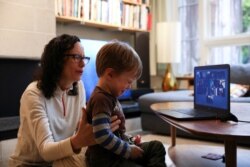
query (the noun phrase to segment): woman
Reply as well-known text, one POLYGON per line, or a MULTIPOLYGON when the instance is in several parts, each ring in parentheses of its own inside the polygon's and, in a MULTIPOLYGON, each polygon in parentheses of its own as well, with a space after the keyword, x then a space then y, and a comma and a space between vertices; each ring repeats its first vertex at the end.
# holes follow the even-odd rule
MULTIPOLYGON (((64 34, 53 39, 45 46, 41 59, 41 72, 37 80, 31 83, 26 89, 21 97, 20 106, 20 125, 18 133, 18 140, 14 154, 10 157, 9 166, 80 166, 84 166, 83 154, 80 148, 94 144, 93 131, 91 126, 86 122, 86 114, 84 109, 86 104, 85 91, 82 83, 80 79, 85 65, 89 62, 89 57, 85 57, 84 50, 78 37, 64 34)), ((120 121, 113 117, 113 122, 111 126, 114 131, 118 128, 120 121)))

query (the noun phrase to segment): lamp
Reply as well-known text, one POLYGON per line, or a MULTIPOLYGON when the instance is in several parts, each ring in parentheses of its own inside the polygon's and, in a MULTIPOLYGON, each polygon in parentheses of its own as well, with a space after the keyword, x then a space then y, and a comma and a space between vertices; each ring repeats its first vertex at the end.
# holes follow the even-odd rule
POLYGON ((180 63, 181 59, 181 35, 180 22, 160 22, 158 23, 157 24, 157 62, 160 63, 167 63, 165 74, 162 84, 162 89, 163 91, 172 90, 177 88, 177 83, 175 78, 173 74, 173 69, 172 71, 171 63, 180 63))

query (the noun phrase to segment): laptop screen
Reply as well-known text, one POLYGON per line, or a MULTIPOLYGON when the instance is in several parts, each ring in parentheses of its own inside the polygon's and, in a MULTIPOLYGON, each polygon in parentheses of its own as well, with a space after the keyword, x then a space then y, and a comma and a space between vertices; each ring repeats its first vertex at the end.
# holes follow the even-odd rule
POLYGON ((227 63, 223 65, 217 65, 199 66, 194 68, 194 81, 195 79, 194 86, 194 104, 197 108, 197 105, 209 108, 214 108, 219 109, 226 110, 230 111, 230 67, 227 63))

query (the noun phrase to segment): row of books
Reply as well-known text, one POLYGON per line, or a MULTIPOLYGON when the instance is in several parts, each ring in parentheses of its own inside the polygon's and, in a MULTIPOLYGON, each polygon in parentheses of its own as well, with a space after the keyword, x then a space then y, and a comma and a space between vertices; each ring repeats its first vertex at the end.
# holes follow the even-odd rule
POLYGON ((122 16, 122 25, 126 27, 131 27, 139 29, 147 30, 148 15, 149 11, 148 7, 144 5, 137 6, 133 5, 125 4, 123 5, 122 16))
POLYGON ((55 0, 55 8, 56 16, 63 16, 76 18, 81 19, 84 21, 92 21, 114 25, 119 26, 123 26, 131 28, 135 28, 144 30, 148 30, 148 17, 150 14, 150 10, 148 5, 141 4, 143 5, 137 5, 127 4, 120 0, 55 0))

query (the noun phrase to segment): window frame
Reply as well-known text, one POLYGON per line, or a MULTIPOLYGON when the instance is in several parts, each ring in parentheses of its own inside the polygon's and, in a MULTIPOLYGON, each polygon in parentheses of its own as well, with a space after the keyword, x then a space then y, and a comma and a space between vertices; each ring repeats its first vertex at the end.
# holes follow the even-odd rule
POLYGON ((210 52, 213 47, 230 46, 239 46, 250 45, 250 33, 244 33, 219 37, 212 37, 208 35, 211 29, 208 18, 209 5, 208 6, 209 0, 198 0, 199 5, 198 8, 198 12, 199 16, 198 21, 198 27, 199 27, 198 31, 200 39, 200 47, 198 50, 198 54, 202 55, 201 57, 200 55, 200 60, 199 65, 203 65, 207 64, 208 57, 211 55, 210 52))

